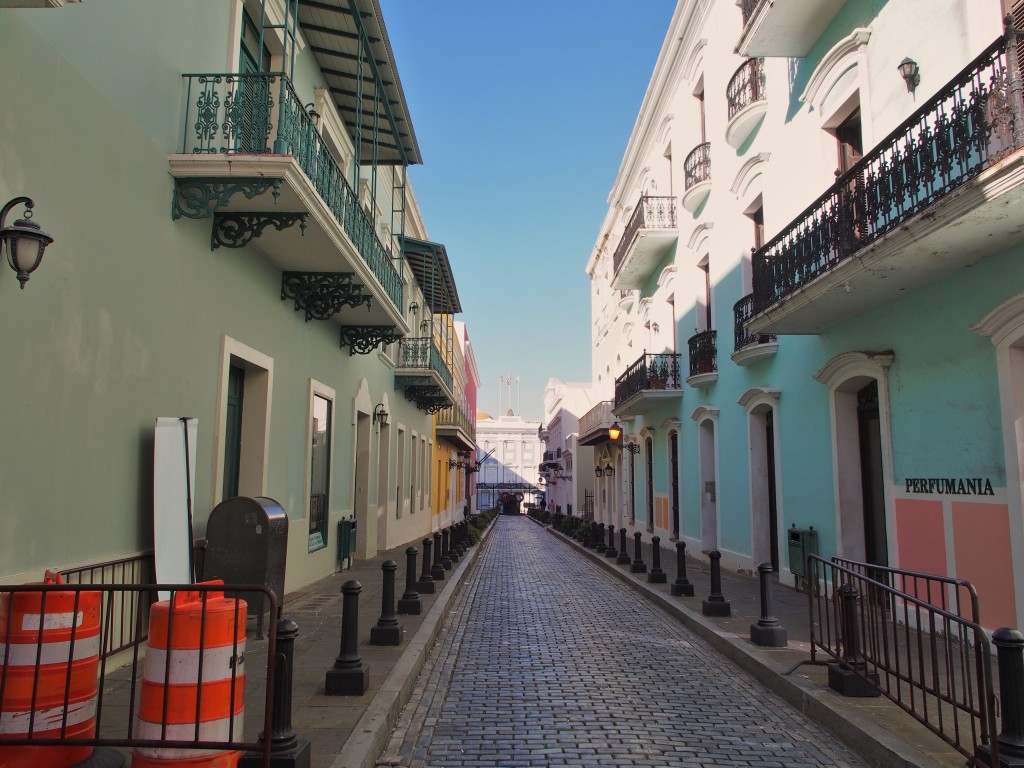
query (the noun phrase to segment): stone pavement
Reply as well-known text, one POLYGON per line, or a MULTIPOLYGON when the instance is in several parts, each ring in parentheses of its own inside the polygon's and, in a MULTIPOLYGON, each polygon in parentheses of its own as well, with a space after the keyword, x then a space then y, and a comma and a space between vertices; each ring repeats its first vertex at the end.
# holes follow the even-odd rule
MULTIPOLYGON (((402 646, 376 647, 368 645, 370 630, 380 616, 381 564, 389 558, 397 563, 396 598, 405 590, 405 544, 285 597, 284 615, 299 623, 293 693, 293 726, 301 737, 311 740, 315 768, 373 768, 384 751, 404 705, 410 700, 420 671, 434 646, 457 654, 459 647, 444 619, 454 611, 467 609, 456 601, 462 588, 479 589, 475 563, 494 535, 496 553, 503 549, 496 541, 528 529, 546 551, 554 544, 558 562, 551 574, 533 572, 529 589, 561 595, 566 604, 585 603, 595 625, 617 632, 623 653, 645 634, 650 619, 635 627, 641 604, 616 598, 615 605, 602 604, 597 598, 564 590, 560 583, 564 570, 578 571, 589 562, 652 603, 770 690, 854 749, 865 764, 877 766, 962 766, 964 759, 885 699, 844 699, 827 688, 824 668, 805 666, 787 677, 784 672, 809 656, 807 597, 786 588, 775 588, 773 609, 791 638, 787 649, 763 649, 749 643, 749 626, 760 616, 757 578, 723 572, 723 593, 732 605, 732 618, 712 619, 700 614, 700 601, 708 594, 708 571, 696 560, 688 560, 688 577, 697 589, 693 598, 671 596, 667 585, 652 585, 623 567, 526 518, 499 517, 486 533, 484 544, 473 548, 448 572, 436 595, 423 595, 421 616, 399 616, 404 632, 402 646), (363 584, 359 614, 360 656, 370 667, 370 689, 360 697, 328 697, 323 694, 324 676, 340 649, 341 585, 351 578, 363 584)), ((563 697, 566 716, 573 715, 572 728, 613 729, 629 712, 642 712, 646 704, 629 693, 628 681, 594 661, 590 685, 602 687, 608 707, 606 717, 593 717, 574 709, 575 690, 563 697)), ((481 655, 497 643, 522 644, 519 632, 534 638, 553 631, 570 634, 579 628, 557 625, 562 619, 547 617, 544 622, 520 625, 516 614, 504 612, 508 606, 500 602, 479 615, 471 612, 469 622, 487 624, 488 638, 481 655)), ((668 635, 644 658, 632 661, 641 675, 652 677, 665 658, 665 650, 696 642, 656 621, 668 635)), ((507 552, 482 563, 480 570, 506 569, 511 580, 521 569, 525 553, 507 552)), ((498 739, 509 732, 507 722, 476 720, 481 739, 498 739)), ((489 681, 477 689, 460 688, 467 712, 494 691, 489 681)), ((665 696, 678 687, 679 679, 657 674, 655 683, 665 696)), ((674 580, 675 556, 664 549, 661 566, 674 580)), ((535 675, 559 674, 557 657, 547 667, 530 672, 535 675)), ((651 563, 650 545, 644 545, 644 562, 651 563)), ((624 744, 631 737, 625 731, 618 733, 624 744)), ((558 735, 548 749, 558 750, 558 735)), ((664 739, 677 731, 673 723, 664 739)), ((724 679, 746 679, 733 673, 724 679)))

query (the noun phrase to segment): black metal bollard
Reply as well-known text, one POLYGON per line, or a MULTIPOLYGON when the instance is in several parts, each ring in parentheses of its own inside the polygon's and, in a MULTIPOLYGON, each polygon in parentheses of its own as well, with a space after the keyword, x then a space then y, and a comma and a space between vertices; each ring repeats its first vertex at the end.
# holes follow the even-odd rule
POLYGON ((615 530, 614 525, 610 523, 607 527, 608 537, 608 543, 604 553, 605 558, 618 558, 618 552, 615 545, 615 530))
POLYGON ((401 645, 402 629, 395 615, 394 609, 395 589, 395 576, 398 565, 392 560, 387 560, 381 566, 383 574, 382 607, 381 614, 376 625, 371 628, 370 645, 401 645))
POLYGON ((451 558, 450 547, 450 528, 446 528, 441 532, 442 536, 442 544, 441 561, 442 565, 445 570, 451 570, 453 562, 451 558))
MULTIPOLYGON (((272 765, 284 768, 308 768, 311 763, 311 745, 308 739, 299 739, 292 725, 292 700, 294 657, 294 643, 298 633, 298 626, 292 619, 279 619, 276 626, 276 656, 272 710, 271 745, 270 752, 272 765)), ((237 764, 243 768, 256 768, 263 765, 263 753, 246 753, 237 764)), ((260 732, 259 739, 263 739, 265 732, 260 732)))
POLYGON ((861 632, 859 610, 859 592, 852 583, 844 583, 837 589, 840 615, 840 629, 843 646, 843 659, 838 663, 829 665, 828 670, 829 687, 844 696, 853 697, 868 697, 879 696, 880 692, 877 687, 878 673, 868 672, 860 648, 861 632))
POLYGON ((685 556, 686 546, 685 541, 676 541, 677 568, 677 577, 671 586, 671 594, 675 596, 694 596, 694 586, 689 582, 687 577, 685 556))
POLYGON ((652 545, 652 566, 648 576, 648 583, 666 583, 668 578, 660 566, 660 537, 654 536, 651 541, 652 545))
POLYGON ((456 557, 461 558, 464 556, 466 549, 464 538, 464 532, 465 522, 460 522, 453 525, 452 542, 452 547, 456 557))
POLYGON ((422 569, 419 580, 416 585, 416 589, 419 594, 435 594, 435 586, 433 578, 430 571, 431 563, 432 541, 428 536, 422 543, 424 555, 422 565, 422 569))
POLYGON ((627 550, 626 531, 624 527, 619 529, 620 541, 619 552, 616 560, 617 564, 628 565, 632 562, 627 550))
POLYGON ((722 596, 720 563, 721 553, 715 549, 709 552, 710 564, 711 591, 707 599, 702 602, 702 612, 704 616, 721 617, 731 616, 731 604, 722 596))
POLYGON ((421 611, 421 604, 416 586, 416 562, 418 551, 415 547, 407 547, 406 552, 407 562, 406 585, 402 598, 397 602, 397 613, 409 615, 419 615, 421 611))
MULTIPOLYGON (((1024 756, 1024 692, 1024 634, 1013 628, 1000 628, 993 632, 992 641, 997 650, 999 689, 999 701, 1002 727, 998 740, 999 767, 1021 766, 1024 756)), ((987 744, 976 747, 976 755, 992 765, 991 746, 987 744)))
POLYGON ((606 548, 604 541, 604 535, 605 525, 601 523, 596 523, 596 534, 593 541, 595 551, 599 553, 604 553, 606 548))
POLYGON ((638 531, 634 533, 635 546, 634 551, 634 557, 630 569, 631 573, 646 573, 647 571, 646 565, 642 559, 642 552, 641 548, 642 536, 641 532, 638 531))
POLYGON ((445 569, 442 563, 442 535, 440 531, 433 533, 434 552, 433 562, 430 573, 434 581, 442 581, 446 578, 444 573, 445 569))
POLYGON ((760 617, 756 624, 750 625, 750 638, 754 644, 767 647, 786 647, 788 641, 787 632, 781 625, 780 621, 773 616, 771 604, 771 583, 770 579, 773 569, 770 563, 760 563, 758 568, 760 583, 760 617))
POLYGON ((343 595, 343 605, 341 635, 341 648, 333 667, 327 671, 325 683, 325 695, 362 695, 367 690, 369 682, 369 667, 361 661, 358 651, 358 608, 359 594, 362 588, 358 581, 351 580, 344 583, 341 588, 343 595))

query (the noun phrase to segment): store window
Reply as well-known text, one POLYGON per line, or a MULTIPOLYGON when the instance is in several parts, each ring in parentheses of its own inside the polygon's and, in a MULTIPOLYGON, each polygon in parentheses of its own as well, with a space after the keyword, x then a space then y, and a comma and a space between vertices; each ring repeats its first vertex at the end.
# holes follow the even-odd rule
POLYGON ((312 399, 312 421, 309 507, 310 514, 309 541, 308 547, 310 552, 324 548, 327 544, 328 505, 330 485, 332 402, 327 397, 315 392, 312 399))

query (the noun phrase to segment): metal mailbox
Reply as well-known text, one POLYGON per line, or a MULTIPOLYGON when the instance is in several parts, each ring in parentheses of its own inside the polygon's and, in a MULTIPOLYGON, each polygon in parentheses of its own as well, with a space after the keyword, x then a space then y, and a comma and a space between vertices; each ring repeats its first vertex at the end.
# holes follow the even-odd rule
POLYGON ((342 519, 338 521, 338 552, 337 563, 339 571, 343 568, 345 559, 348 560, 347 566, 351 569, 352 563, 352 559, 355 553, 356 547, 356 521, 354 517, 342 519))
MULTIPOLYGON (((221 502, 211 512, 207 523, 204 579, 221 579, 227 584, 253 584, 267 586, 275 593, 279 606, 283 605, 288 537, 288 518, 281 506, 273 499, 261 497, 235 497, 221 502)), ((263 616, 268 607, 262 605, 264 597, 258 593, 246 598, 249 608, 249 617, 257 617, 257 634, 262 635, 263 616)))
POLYGON ((789 568, 794 575, 807 578, 807 556, 818 554, 818 534, 812 526, 806 529, 797 529, 794 524, 788 532, 789 568))

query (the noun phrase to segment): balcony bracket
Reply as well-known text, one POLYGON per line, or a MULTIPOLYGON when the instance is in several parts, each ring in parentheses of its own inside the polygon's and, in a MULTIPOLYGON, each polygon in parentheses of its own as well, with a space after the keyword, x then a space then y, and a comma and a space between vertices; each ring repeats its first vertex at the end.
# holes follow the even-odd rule
POLYGON ((355 307, 365 304, 370 309, 372 295, 365 292, 364 285, 354 282, 355 274, 350 272, 312 272, 308 273, 288 271, 282 274, 281 300, 293 299, 296 312, 301 309, 305 311, 305 320, 327 320, 346 306, 355 307))
POLYGON ((265 212, 243 213, 233 212, 229 213, 215 213, 211 237, 211 251, 221 246, 232 248, 242 248, 254 239, 261 237, 266 227, 273 226, 278 232, 298 224, 303 235, 305 232, 307 219, 309 214, 305 212, 285 213, 269 213, 265 212))
MULTIPOLYGON (((453 403, 438 385, 430 383, 408 383, 404 387, 405 397, 410 401, 415 403, 417 408, 429 414, 435 413, 449 406, 453 403)), ((423 382, 429 381, 429 379, 422 379, 423 382)))
POLYGON ((250 200, 271 190, 276 203, 281 194, 283 179, 253 178, 249 179, 231 178, 176 178, 172 206, 172 220, 184 217, 195 219, 209 218, 216 210, 227 205, 232 197, 240 192, 250 200))
POLYGON ((341 340, 339 345, 343 348, 349 346, 350 355, 361 354, 368 354, 378 347, 392 343, 400 339, 402 335, 395 326, 341 326, 341 340))

